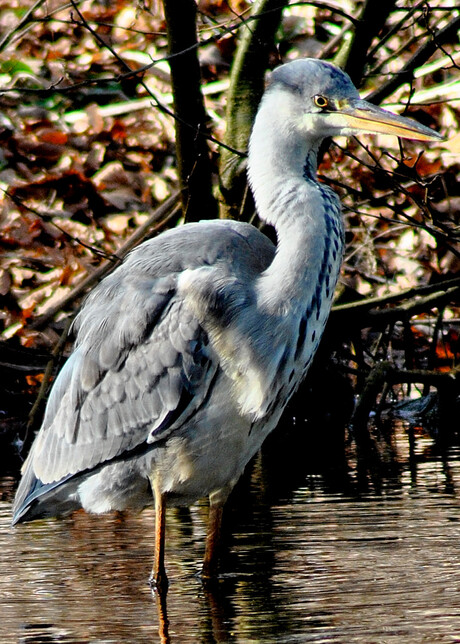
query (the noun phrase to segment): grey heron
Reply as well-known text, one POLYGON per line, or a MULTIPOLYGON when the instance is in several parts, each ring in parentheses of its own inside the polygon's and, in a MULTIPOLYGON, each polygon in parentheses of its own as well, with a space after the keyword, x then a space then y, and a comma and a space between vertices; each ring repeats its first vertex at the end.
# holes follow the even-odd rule
POLYGON ((316 181, 317 152, 324 137, 362 132, 387 133, 423 141, 442 139, 435 131, 363 101, 348 76, 334 65, 315 59, 299 59, 275 68, 258 110, 249 143, 248 176, 260 219, 276 228, 277 246, 253 226, 225 219, 182 225, 140 245, 126 260, 91 292, 75 321, 75 348, 53 385, 42 424, 24 464, 14 504, 13 523, 65 514, 79 508, 97 513, 155 504, 156 530, 153 580, 160 589, 167 586, 164 558, 166 506, 191 504, 205 496, 209 496, 209 519, 202 573, 205 578, 217 574, 219 533, 224 503, 244 469, 278 421, 286 405, 307 372, 327 320, 341 265, 344 237, 339 198, 329 187, 316 181))

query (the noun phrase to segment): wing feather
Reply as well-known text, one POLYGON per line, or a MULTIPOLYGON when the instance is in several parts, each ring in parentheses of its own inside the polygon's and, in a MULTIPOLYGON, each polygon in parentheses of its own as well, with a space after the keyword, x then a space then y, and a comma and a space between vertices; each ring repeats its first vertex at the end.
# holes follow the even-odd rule
MULTIPOLYGON (((161 437, 165 438, 171 428, 165 425, 165 420, 178 409, 182 414, 183 391, 194 394, 189 403, 194 408, 203 400, 217 365, 212 365, 211 354, 207 348, 207 339, 198 322, 184 310, 185 305, 170 288, 161 298, 154 297, 155 308, 148 317, 143 311, 144 337, 146 327, 149 334, 141 339, 138 327, 140 320, 138 315, 135 336, 128 330, 121 336, 117 325, 106 331, 104 342, 100 343, 98 334, 88 334, 82 324, 83 339, 80 335, 75 351, 58 377, 51 394, 43 425, 31 452, 26 467, 33 467, 36 476, 43 484, 52 483, 73 474, 93 468, 99 464, 114 458, 148 440, 161 427, 161 437), (183 324, 183 317, 188 318, 188 326, 183 324), (171 335, 176 338, 174 345, 170 339, 171 335), (149 324, 152 318, 157 324, 149 324)), ((86 317, 91 319, 91 310, 86 317)))
MULTIPOLYGON (((23 476, 16 496, 14 508, 16 520, 26 516, 28 504, 75 474, 87 471, 140 447, 166 438, 190 418, 207 398, 219 366, 219 359, 195 313, 181 295, 177 280, 185 270, 223 265, 234 266, 248 282, 269 264, 273 256, 273 245, 256 230, 244 224, 216 221, 190 225, 170 231, 141 245, 89 295, 75 322, 76 340, 75 349, 57 378, 50 395, 43 423, 23 468, 23 476)), ((206 306, 212 306, 212 296, 206 306)))

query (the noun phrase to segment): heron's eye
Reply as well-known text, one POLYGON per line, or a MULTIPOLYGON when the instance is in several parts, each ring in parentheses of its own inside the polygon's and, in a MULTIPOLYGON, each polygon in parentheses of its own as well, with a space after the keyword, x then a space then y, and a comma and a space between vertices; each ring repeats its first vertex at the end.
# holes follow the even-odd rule
POLYGON ((319 108, 323 109, 328 107, 329 103, 328 99, 324 96, 320 95, 315 95, 313 99, 316 106, 319 108))

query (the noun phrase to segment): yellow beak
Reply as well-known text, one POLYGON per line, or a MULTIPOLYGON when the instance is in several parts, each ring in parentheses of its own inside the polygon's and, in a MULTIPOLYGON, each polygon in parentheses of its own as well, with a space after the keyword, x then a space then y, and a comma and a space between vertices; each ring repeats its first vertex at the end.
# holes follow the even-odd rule
POLYGON ((376 133, 392 134, 401 137, 423 141, 444 140, 444 137, 435 131, 412 120, 389 112, 366 101, 360 100, 351 101, 345 106, 343 105, 339 107, 338 112, 344 117, 347 124, 352 130, 376 133))

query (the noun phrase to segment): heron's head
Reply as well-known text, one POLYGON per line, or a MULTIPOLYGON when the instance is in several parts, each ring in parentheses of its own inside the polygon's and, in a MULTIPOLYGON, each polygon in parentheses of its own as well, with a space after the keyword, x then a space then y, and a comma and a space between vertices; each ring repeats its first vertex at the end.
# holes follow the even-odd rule
POLYGON ((304 130, 311 137, 319 139, 337 135, 352 135, 364 132, 392 134, 400 137, 424 141, 435 140, 442 140, 443 137, 431 129, 411 120, 384 110, 360 98, 359 94, 348 75, 334 65, 321 60, 305 58, 287 63, 277 68, 272 72, 267 93, 276 99, 284 121, 295 125, 298 132, 304 130))

